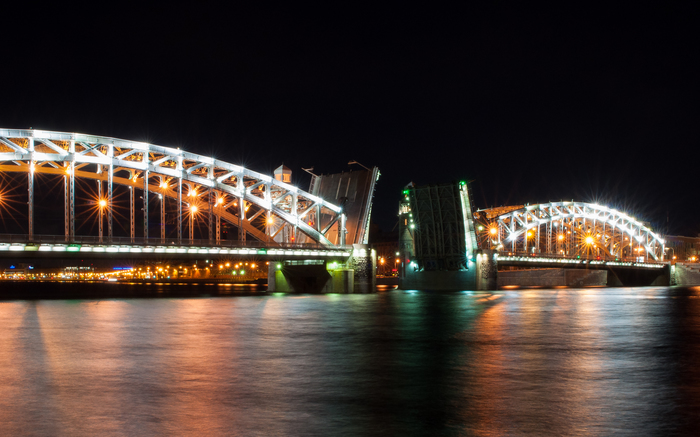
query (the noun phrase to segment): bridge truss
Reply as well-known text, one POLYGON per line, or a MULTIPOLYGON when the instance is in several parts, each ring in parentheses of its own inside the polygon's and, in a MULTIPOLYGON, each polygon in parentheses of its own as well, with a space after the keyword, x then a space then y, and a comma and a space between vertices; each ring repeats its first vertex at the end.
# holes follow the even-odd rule
POLYGON ((490 210, 481 210, 474 214, 480 222, 479 229, 481 246, 511 255, 539 256, 544 255, 563 258, 580 258, 602 260, 662 261, 664 259, 665 243, 663 239, 642 223, 629 215, 601 205, 579 202, 552 202, 547 204, 530 205, 511 210, 507 208, 492 214, 490 210))
POLYGON ((272 247, 293 244, 332 248, 345 245, 345 215, 342 208, 288 184, 240 166, 174 148, 112 138, 80 134, 34 130, 0 129, 0 173, 27 173, 27 241, 35 241, 35 194, 38 174, 53 175, 49 180, 63 184, 65 242, 78 240, 76 233, 76 203, 83 201, 76 196, 76 181, 91 180, 96 184, 95 194, 88 202, 93 206, 98 222, 98 242, 110 242, 114 239, 115 193, 116 186, 128 188, 129 238, 131 243, 161 243, 194 244, 196 228, 212 246, 221 242, 221 220, 238 227, 238 241, 244 245, 247 235, 272 247), (160 236, 148 235, 154 213, 149 211, 154 205, 160 209, 160 236), (168 222, 176 229, 176 235, 166 234, 166 204, 170 205, 168 222), (136 236, 137 228, 142 229, 143 236, 136 236), (137 215, 142 222, 137 227, 137 215), (186 230, 190 237, 182 237, 186 230))

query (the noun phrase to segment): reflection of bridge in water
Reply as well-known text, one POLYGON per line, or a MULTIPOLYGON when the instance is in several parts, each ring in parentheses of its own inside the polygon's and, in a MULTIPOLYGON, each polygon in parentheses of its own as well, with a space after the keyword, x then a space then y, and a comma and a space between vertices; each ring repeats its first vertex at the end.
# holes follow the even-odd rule
POLYGON ((367 248, 356 245, 366 244, 372 192, 379 172, 377 168, 341 174, 336 192, 345 194, 328 200, 322 197, 329 191, 323 176, 314 176, 314 192, 304 191, 291 184, 288 169, 282 166, 274 177, 253 171, 241 166, 174 148, 99 136, 47 131, 0 129, 0 213, 4 222, 11 221, 20 229, 9 235, 0 235, 0 256, 36 258, 62 256, 153 258, 168 256, 190 258, 228 255, 275 257, 285 266, 280 277, 271 272, 271 289, 288 289, 285 277, 298 265, 321 266, 314 287, 321 288, 329 281, 346 291, 352 288, 353 264, 368 256, 367 248), (55 236, 47 232, 59 217, 63 222, 63 235, 55 236), (237 230, 236 234, 223 238, 224 228, 237 230), (37 214, 37 208, 47 209, 49 202, 51 214, 37 214), (331 271, 324 260, 332 258, 335 271, 331 271))

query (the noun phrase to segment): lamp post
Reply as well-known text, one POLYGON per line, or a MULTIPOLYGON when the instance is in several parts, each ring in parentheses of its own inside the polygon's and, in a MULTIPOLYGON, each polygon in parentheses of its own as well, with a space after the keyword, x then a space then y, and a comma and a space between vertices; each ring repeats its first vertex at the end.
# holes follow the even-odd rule
POLYGON ((98 203, 99 211, 98 225, 99 237, 99 242, 102 243, 103 241, 103 221, 104 209, 107 203, 105 199, 100 199, 98 203))
POLYGON ((194 230, 194 216, 197 212, 199 208, 195 205, 191 205, 190 208, 190 218, 189 229, 190 233, 189 237, 190 241, 190 244, 193 244, 194 230))
POLYGON ((665 250, 666 251, 670 250, 673 251, 673 255, 670 261, 672 265, 673 264, 674 264, 676 258, 675 253, 675 248, 673 247, 666 247, 665 250))
POLYGON ((371 171, 371 169, 362 164, 355 160, 352 160, 348 162, 348 165, 356 164, 359 165, 369 171, 371 171))

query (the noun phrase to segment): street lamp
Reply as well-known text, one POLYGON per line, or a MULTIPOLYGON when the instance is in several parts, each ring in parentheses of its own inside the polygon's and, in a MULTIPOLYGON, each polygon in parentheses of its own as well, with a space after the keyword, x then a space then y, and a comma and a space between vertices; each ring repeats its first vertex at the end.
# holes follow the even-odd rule
POLYGON ((371 171, 370 168, 369 168, 355 160, 352 160, 348 162, 348 165, 356 164, 359 165, 369 171, 371 171))
POLYGON ((194 235, 194 216, 197 212, 199 208, 195 205, 191 205, 190 208, 190 222, 189 226, 190 234, 190 244, 192 244, 194 235))
POLYGON ((99 233, 99 242, 103 242, 103 220, 104 208, 106 207, 107 203, 105 199, 101 199, 98 201, 99 213, 99 227, 98 225, 99 233))

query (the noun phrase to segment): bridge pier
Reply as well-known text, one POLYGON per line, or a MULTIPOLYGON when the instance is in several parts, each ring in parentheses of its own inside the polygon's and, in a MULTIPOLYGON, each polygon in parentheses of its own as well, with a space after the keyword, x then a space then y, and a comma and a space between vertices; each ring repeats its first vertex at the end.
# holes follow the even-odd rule
POLYGON ((482 250, 481 253, 477 253, 476 258, 476 290, 496 290, 498 285, 497 280, 498 265, 497 260, 497 253, 493 250, 482 250))
POLYGON ((268 271, 268 292, 318 293, 363 294, 376 292, 376 253, 366 245, 355 245, 352 254, 345 262, 339 261, 313 260, 280 260, 270 263, 268 271))

